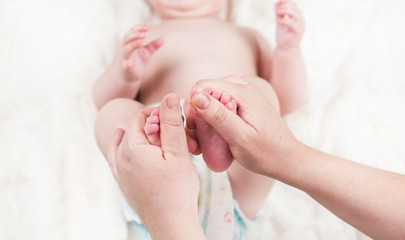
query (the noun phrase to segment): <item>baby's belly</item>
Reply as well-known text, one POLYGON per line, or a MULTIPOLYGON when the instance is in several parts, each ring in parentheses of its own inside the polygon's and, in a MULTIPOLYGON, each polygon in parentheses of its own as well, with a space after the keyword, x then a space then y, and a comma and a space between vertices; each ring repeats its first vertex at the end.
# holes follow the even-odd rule
POLYGON ((191 89, 196 82, 203 79, 219 79, 230 75, 247 76, 257 76, 257 71, 253 64, 244 64, 244 66, 236 65, 230 66, 229 62, 221 61, 221 63, 199 64, 188 63, 176 64, 179 67, 175 67, 169 70, 164 71, 157 69, 145 77, 144 84, 142 84, 138 100, 144 104, 151 104, 160 101, 167 93, 175 93, 184 98, 188 97, 191 89))

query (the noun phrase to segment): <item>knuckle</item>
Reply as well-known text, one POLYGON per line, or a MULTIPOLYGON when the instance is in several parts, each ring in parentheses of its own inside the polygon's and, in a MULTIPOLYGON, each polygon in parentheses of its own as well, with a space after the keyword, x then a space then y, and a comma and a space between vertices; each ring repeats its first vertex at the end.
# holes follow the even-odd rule
POLYGON ((181 127, 183 126, 183 122, 182 122, 181 118, 173 118, 169 119, 161 119, 161 125, 164 125, 172 127, 181 127))
POLYGON ((241 84, 242 87, 245 91, 252 92, 256 89, 255 88, 253 85, 249 84, 241 84))
POLYGON ((186 154, 179 149, 174 147, 170 146, 163 145, 162 148, 163 153, 164 157, 164 159, 168 160, 173 159, 186 158, 187 156, 187 154, 186 154))
POLYGON ((213 79, 200 79, 202 80, 198 80, 195 85, 197 85, 201 87, 202 88, 210 86, 210 84, 214 83, 212 82, 217 80, 213 79))
POLYGON ((231 81, 235 79, 236 78, 238 77, 234 74, 232 74, 227 76, 226 76, 222 79, 224 80, 231 81))
POLYGON ((254 139, 252 137, 251 133, 248 131, 241 131, 241 135, 240 133, 239 136, 237 140, 237 143, 234 143, 243 148, 248 148, 253 142, 254 144, 254 139))
POLYGON ((221 104, 213 116, 213 118, 212 120, 214 124, 219 125, 223 124, 225 121, 228 115, 228 111, 225 106, 221 104))
POLYGON ((229 75, 223 78, 222 79, 222 80, 232 83, 242 83, 246 82, 244 81, 242 76, 234 74, 230 75, 229 75))
POLYGON ((203 79, 198 81, 197 80, 196 85, 201 86, 207 85, 206 84, 208 80, 207 79, 203 79))

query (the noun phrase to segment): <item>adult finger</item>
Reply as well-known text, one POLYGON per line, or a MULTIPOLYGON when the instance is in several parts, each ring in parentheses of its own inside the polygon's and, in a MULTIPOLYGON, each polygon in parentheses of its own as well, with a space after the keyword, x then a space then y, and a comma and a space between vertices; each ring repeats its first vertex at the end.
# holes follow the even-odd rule
POLYGON ((117 170, 117 156, 118 148, 122 140, 125 133, 125 132, 123 129, 119 128, 114 131, 113 135, 108 151, 107 159, 111 169, 114 177, 116 178, 117 170))
POLYGON ((193 113, 193 107, 189 99, 184 101, 183 110, 185 115, 186 121, 186 125, 187 129, 194 129, 196 128, 193 113))
POLYGON ((230 111, 227 107, 217 100, 210 95, 204 92, 197 92, 193 97, 191 101, 194 107, 195 111, 197 111, 201 117, 213 127, 227 142, 231 144, 242 135, 247 131, 250 126, 234 112, 230 111))
POLYGON ((162 39, 159 39, 155 40, 151 42, 147 45, 145 47, 148 51, 151 56, 156 50, 157 50, 164 44, 164 40, 162 39))
POLYGON ((226 92, 230 94, 233 99, 237 96, 243 96, 243 93, 245 90, 246 85, 247 87, 247 83, 242 80, 241 78, 232 76, 228 76, 219 80, 217 79, 213 80, 215 79, 209 80, 211 79, 201 80, 199 81, 195 84, 196 88, 193 87, 193 90, 197 91, 201 91, 206 88, 209 88, 214 89, 220 92, 226 92))
POLYGON ((187 140, 184 126, 180 104, 180 99, 178 95, 174 94, 169 94, 163 98, 160 107, 160 129, 161 143, 163 152, 165 159, 172 158, 183 158, 188 156, 187 140))

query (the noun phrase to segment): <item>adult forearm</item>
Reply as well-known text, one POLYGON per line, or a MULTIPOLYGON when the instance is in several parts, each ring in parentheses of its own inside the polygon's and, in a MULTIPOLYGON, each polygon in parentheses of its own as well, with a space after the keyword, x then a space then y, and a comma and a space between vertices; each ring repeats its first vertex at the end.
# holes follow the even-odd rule
MULTIPOLYGON (((203 232, 201 227, 195 217, 190 219, 186 219, 182 222, 177 219, 172 222, 176 222, 176 224, 169 227, 160 229, 153 227, 147 228, 153 240, 191 240, 189 239, 198 240, 205 240, 206 238, 203 232)), ((173 216, 174 220, 177 216, 173 216)))
MULTIPOLYGON (((169 209, 156 215, 156 213, 150 212, 150 210, 145 211, 145 209, 135 209, 140 212, 140 216, 148 232, 153 240, 188 240, 192 239, 199 240, 205 240, 206 238, 203 231, 198 219, 198 212, 196 203, 192 209, 177 210, 169 209), (149 213, 146 215, 142 215, 142 213, 149 213)), ((156 210, 155 205, 150 205, 151 208, 156 210)), ((126 196, 127 199, 134 199, 129 196, 126 196)), ((181 206, 187 206, 188 203, 186 203, 181 206)), ((151 204, 149 201, 144 203, 151 204)), ((146 193, 143 197, 148 196, 146 193)), ((169 185, 164 189, 168 189, 169 185)), ((166 202, 165 205, 170 204, 166 202)), ((133 185, 128 185, 131 186, 131 190, 133 185)), ((180 159, 176 159, 180 161, 180 159)))
POLYGON ((218 101, 203 92, 193 95, 192 102, 195 111, 220 133, 228 143, 236 160, 249 170, 268 176, 305 191, 316 200, 345 221, 375 239, 405 239, 405 176, 369 167, 312 149, 298 142, 280 118, 276 110, 272 107, 270 102, 251 85, 233 84, 225 81, 205 80, 197 83, 200 89, 208 86, 221 91, 227 91, 238 104, 238 115, 233 114, 218 101))
POLYGON ((343 220, 368 235, 374 239, 405 239, 405 176, 403 175, 385 171, 359 164, 303 146, 300 152, 291 163, 288 167, 288 176, 279 176, 281 181, 298 188, 304 191, 343 220))
POLYGON ((271 78, 271 83, 278 95, 281 108, 281 113, 284 114, 291 112, 301 105, 305 97, 307 86, 307 78, 304 63, 300 49, 298 48, 277 48, 274 53, 271 78))
POLYGON ((139 89, 140 81, 126 81, 124 77, 122 72, 118 71, 121 69, 117 64, 118 63, 114 63, 108 67, 108 68, 99 78, 94 85, 93 90, 93 96, 96 107, 99 109, 110 100, 118 98, 129 98, 134 99, 139 89))

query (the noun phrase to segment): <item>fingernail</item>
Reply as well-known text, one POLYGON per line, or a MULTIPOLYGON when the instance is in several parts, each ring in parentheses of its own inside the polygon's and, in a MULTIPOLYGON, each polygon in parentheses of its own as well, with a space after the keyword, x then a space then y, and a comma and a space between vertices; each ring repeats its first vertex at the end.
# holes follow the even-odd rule
POLYGON ((180 102, 180 100, 178 96, 174 96, 172 97, 168 97, 166 100, 166 104, 169 109, 174 110, 179 110, 180 102))
POLYGON ((210 100, 206 95, 202 93, 198 93, 193 99, 194 99, 194 105, 198 108, 204 110, 208 108, 210 101, 210 100))

